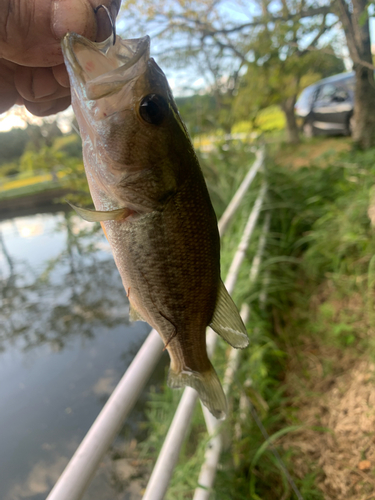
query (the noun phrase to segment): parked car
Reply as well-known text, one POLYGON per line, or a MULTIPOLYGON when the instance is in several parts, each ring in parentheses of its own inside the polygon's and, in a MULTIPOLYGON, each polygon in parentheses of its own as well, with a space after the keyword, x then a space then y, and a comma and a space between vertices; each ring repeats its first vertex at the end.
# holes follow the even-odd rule
POLYGON ((297 122, 307 137, 311 137, 315 135, 343 134, 346 135, 351 135, 351 122, 353 114, 354 98, 355 76, 355 72, 348 72, 323 79, 304 89, 296 103, 295 110, 297 117, 297 122))

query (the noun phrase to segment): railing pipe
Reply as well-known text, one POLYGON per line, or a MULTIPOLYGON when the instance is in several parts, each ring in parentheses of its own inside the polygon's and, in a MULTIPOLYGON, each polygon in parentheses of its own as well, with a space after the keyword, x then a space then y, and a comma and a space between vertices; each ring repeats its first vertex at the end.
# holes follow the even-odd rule
MULTIPOLYGON (((169 483, 180 452, 197 399, 189 399, 183 397, 180 402, 171 426, 168 431, 167 436, 152 473, 144 495, 142 500, 162 500, 168 488, 169 483), (185 422, 183 428, 179 427, 177 420, 181 414, 189 416, 189 420, 185 422), (169 450, 172 444, 174 452, 172 456, 169 450)), ((245 253, 258 218, 267 188, 265 181, 251 212, 238 248, 234 257, 226 280, 225 285, 229 293, 233 291, 240 267, 245 256, 245 253)), ((207 337, 207 351, 210 357, 212 357, 217 341, 217 335, 209 327, 207 337)), ((213 427, 214 418, 209 412, 205 410, 208 426, 213 427)), ((190 390, 192 389, 185 389, 185 392, 190 390)))
POLYGON ((259 194, 255 202, 252 210, 249 217, 240 243, 237 251, 235 255, 228 273, 228 276, 226 280, 226 285, 227 289, 233 291, 235 282, 237 278, 240 266, 245 256, 246 250, 253 232, 256 225, 267 190, 267 183, 264 181, 262 184, 259 194))
MULTIPOLYGON (((219 431, 220 424, 202 404, 203 411, 205 418, 208 432, 211 437, 206 448, 204 462, 201 469, 198 480, 198 486, 195 491, 193 500, 208 500, 211 493, 211 489, 214 483, 219 459, 222 448, 222 437, 219 431)), ((232 349, 230 355, 227 368, 224 377, 223 390, 228 398, 233 375, 237 369, 239 358, 239 350, 232 349)), ((240 316, 246 324, 250 310, 246 304, 242 304, 240 316)))
POLYGON ((198 396, 197 392, 188 386, 184 391, 170 427, 155 465, 142 500, 162 500, 166 494, 175 465, 177 463, 181 447, 182 441, 175 436, 185 436, 187 430, 194 412, 198 396))
MULTIPOLYGON (((198 486, 195 491, 193 500, 207 500, 209 499, 215 478, 222 447, 222 438, 220 434, 220 422, 215 419, 204 407, 203 409, 206 420, 208 431, 212 436, 207 446, 205 454, 205 460, 202 466, 198 480, 198 486)), ((259 273, 260 265, 264 251, 267 234, 269 230, 270 218, 269 212, 265 218, 256 254, 252 262, 249 281, 252 283, 257 279, 259 273)), ((234 375, 238 368, 241 351, 237 349, 231 349, 224 377, 223 390, 228 397, 234 377, 234 375)), ((246 325, 250 313, 250 308, 244 303, 241 308, 241 317, 246 325)))
POLYGON ((157 331, 153 329, 150 333, 117 386, 90 429, 47 498, 47 500, 73 500, 80 499, 104 455, 113 441, 123 422, 124 416, 128 414, 138 399, 140 392, 149 379, 159 360, 163 347, 163 343, 157 331))
POLYGON ((237 191, 230 202, 219 221, 218 226, 221 236, 227 228, 229 223, 250 186, 260 168, 262 167, 264 159, 264 149, 259 149, 256 153, 256 159, 252 166, 243 180, 237 191))

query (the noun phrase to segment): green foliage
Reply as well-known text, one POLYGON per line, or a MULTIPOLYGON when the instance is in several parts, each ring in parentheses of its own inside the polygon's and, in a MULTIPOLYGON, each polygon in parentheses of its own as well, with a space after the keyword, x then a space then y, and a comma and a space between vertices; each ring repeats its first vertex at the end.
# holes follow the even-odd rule
MULTIPOLYGON (((0 177, 12 176, 10 186, 7 190, 2 190, 1 198, 14 198, 59 188, 71 192, 64 197, 75 203, 90 204, 91 200, 83 165, 81 139, 76 133, 62 135, 55 122, 51 124, 45 123, 42 127, 28 126, 25 132, 28 140, 23 151, 19 151, 19 156, 12 162, 5 163, 0 166, 0 177), (45 174, 51 174, 49 179, 44 179, 45 174)), ((3 184, 7 185, 7 179, 3 179, 3 184)), ((3 137, 0 133, 0 142, 3 137)), ((18 137, 18 130, 15 137, 18 137)))
POLYGON ((217 111, 214 96, 207 94, 197 94, 187 97, 176 97, 176 103, 182 118, 192 136, 217 130, 217 111))
POLYGON ((54 170, 61 169, 66 158, 64 154, 58 151, 54 151, 51 147, 43 146, 42 148, 36 151, 34 150, 26 150, 23 154, 20 159, 19 166, 20 172, 26 172, 30 173, 34 172, 43 171, 50 172, 54 170))
POLYGON ((20 172, 19 171, 19 166, 17 162, 15 161, 11 161, 13 162, 9 162, 1 164, 0 169, 0 177, 6 177, 10 176, 15 175, 20 172))
POLYGON ((71 157, 82 159, 82 142, 80 137, 75 133, 64 135, 55 139, 53 143, 53 149, 58 152, 64 153, 66 156, 71 157))
POLYGON ((237 96, 234 102, 233 113, 237 121, 256 117, 260 110, 275 105, 281 105, 285 100, 298 94, 307 86, 312 84, 324 77, 343 72, 345 68, 343 61, 337 57, 316 51, 306 53, 301 55, 296 51, 285 58, 280 58, 278 53, 261 64, 256 61, 248 66, 247 72, 241 79, 237 96))
POLYGON ((288 135, 290 142, 298 142, 298 131, 294 118, 294 106, 298 93, 306 86, 327 75, 344 71, 343 61, 325 51, 332 51, 335 42, 334 15, 323 15, 321 6, 312 5, 307 9, 303 1, 274 3, 270 2, 250 2, 251 22, 246 22, 242 4, 218 1, 145 0, 138 2, 128 0, 123 2, 124 22, 127 26, 127 37, 130 30, 135 34, 150 32, 157 41, 158 60, 163 65, 180 70, 184 69, 184 84, 195 86, 199 80, 202 87, 209 88, 216 107, 214 115, 215 123, 229 133, 236 122, 253 121, 261 109, 279 104, 285 113, 288 135), (322 34, 325 44, 322 48, 322 34))
POLYGON ((222 141, 218 141, 213 149, 209 154, 205 154, 198 151, 198 156, 208 187, 210 194, 217 216, 220 217, 228 204, 233 194, 240 184, 244 176, 246 171, 251 164, 254 158, 253 147, 245 142, 234 140, 226 141, 223 137, 222 141))
POLYGON ((271 106, 260 110, 258 114, 251 120, 236 122, 231 129, 233 134, 243 133, 248 134, 252 132, 265 132, 267 133, 275 131, 280 131, 284 129, 286 124, 285 116, 278 106, 271 106))
MULTIPOLYGON (((0 158, 0 165, 7 164, 19 158, 22 154, 29 140, 29 136, 26 129, 15 128, 7 132, 0 133, 0 149, 1 153, 0 158)), ((6 170, 4 171, 4 175, 8 175, 6 170)))

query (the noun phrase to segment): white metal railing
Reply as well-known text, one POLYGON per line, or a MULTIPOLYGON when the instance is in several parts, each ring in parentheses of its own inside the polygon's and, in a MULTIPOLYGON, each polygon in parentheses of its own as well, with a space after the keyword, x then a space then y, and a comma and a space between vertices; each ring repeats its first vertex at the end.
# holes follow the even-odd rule
MULTIPOLYGON (((137 401, 161 356, 164 345, 157 332, 152 330, 75 453, 47 498, 47 500, 80 500, 84 493, 101 460, 113 441, 117 433, 137 401)), ((167 490, 190 421, 198 398, 196 391, 188 387, 184 391, 142 500, 162 500, 167 490)), ((240 243, 225 281, 229 294, 233 291, 240 267, 260 213, 267 189, 267 184, 263 181, 259 194, 250 214, 240 243)), ((221 238, 229 223, 257 173, 262 168, 264 159, 264 150, 257 150, 256 159, 218 223, 221 238)), ((220 436, 217 432, 217 421, 204 406, 203 409, 209 434, 220 443, 220 436)), ((212 357, 218 336, 208 327, 207 340, 207 353, 212 357)), ((209 479, 198 482, 203 486, 207 483, 208 488, 212 487, 215 473, 209 479)), ((206 461, 201 473, 208 468, 212 457, 206 454, 206 461)), ((199 488, 196 492, 194 499, 209 498, 197 496, 205 489, 199 488)), ((219 443, 214 460, 216 464, 221 450, 219 443)), ((246 321, 246 306, 242 310, 243 317, 246 321)), ((224 388, 228 388, 228 377, 224 383, 224 388)))
MULTIPOLYGON (((153 471, 144 495, 142 500, 162 500, 167 490, 173 471, 178 459, 179 452, 184 441, 195 406, 198 397, 196 391, 190 388, 186 388, 177 410, 153 471), (184 418, 184 424, 182 425, 179 420, 183 414, 184 418)), ((240 268, 245 256, 246 250, 255 227, 267 189, 266 183, 264 182, 249 217, 241 240, 230 267, 225 283, 226 288, 230 294, 233 292, 240 268)), ((212 329, 208 328, 207 339, 207 350, 209 357, 213 356, 218 337, 212 329)), ((209 433, 212 434, 216 431, 218 422, 204 406, 203 411, 209 433)))
MULTIPOLYGON (((207 446, 205 456, 205 460, 198 479, 198 487, 196 488, 193 500, 208 500, 211 493, 211 489, 213 485, 222 447, 222 440, 219 430, 220 422, 213 418, 211 418, 211 414, 207 414, 212 422, 208 429, 209 434, 212 436, 207 446)), ((267 213, 264 222, 259 240, 257 251, 252 262, 249 278, 249 285, 255 282, 259 273, 260 265, 265 247, 266 237, 269 230, 270 220, 270 213, 267 213)), ((241 354, 241 350, 231 348, 226 369, 224 376, 223 388, 227 397, 229 397, 230 390, 239 362, 241 354)), ((241 308, 240 315, 245 325, 248 320, 250 315, 250 308, 247 304, 243 304, 241 308)), ((245 247, 248 234, 245 229, 241 243, 245 247)), ((266 190, 265 185, 262 189, 266 190)), ((201 408, 206 411, 204 407, 201 408)))

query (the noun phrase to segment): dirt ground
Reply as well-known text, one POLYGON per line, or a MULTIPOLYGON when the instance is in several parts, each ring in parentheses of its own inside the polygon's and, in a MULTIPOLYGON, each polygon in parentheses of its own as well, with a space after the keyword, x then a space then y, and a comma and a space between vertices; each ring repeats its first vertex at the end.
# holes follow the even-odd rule
MULTIPOLYGON (((292 408, 296 409, 295 417, 304 424, 302 430, 287 436, 283 440, 283 446, 287 449, 292 448, 295 453, 293 461, 295 467, 294 474, 302 478, 313 470, 316 474, 316 484, 321 490, 326 500, 375 500, 375 364, 371 359, 370 352, 362 352, 326 344, 318 336, 299 338, 302 343, 298 348, 298 357, 292 350, 289 354, 291 359, 286 382, 292 401, 292 408)), ((357 295, 349 304, 336 304, 336 308, 356 309, 364 307, 357 295)), ((359 321, 354 324, 362 336, 367 326, 359 321)))

